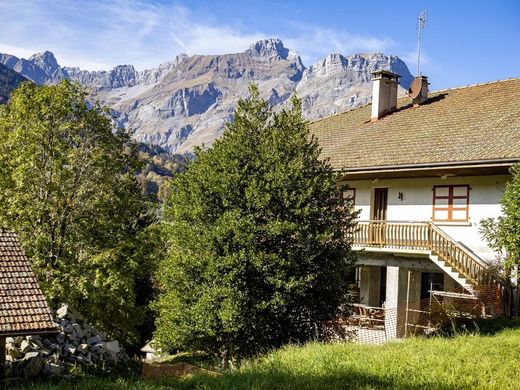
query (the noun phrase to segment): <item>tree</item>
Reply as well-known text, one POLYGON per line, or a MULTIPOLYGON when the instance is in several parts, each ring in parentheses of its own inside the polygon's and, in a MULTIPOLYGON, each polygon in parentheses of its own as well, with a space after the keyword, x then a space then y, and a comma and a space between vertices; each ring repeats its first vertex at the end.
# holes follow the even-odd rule
POLYGON ((481 231, 492 247, 505 258, 505 267, 508 272, 520 265, 520 164, 517 164, 511 168, 512 180, 506 185, 506 189, 501 200, 502 215, 496 219, 486 219, 481 222, 482 227, 481 231))
POLYGON ((250 355, 292 341, 304 341, 315 336, 320 321, 333 317, 346 299, 348 278, 354 259, 346 232, 353 220, 351 209, 342 205, 334 174, 329 164, 319 158, 320 150, 316 139, 310 135, 307 123, 302 119, 300 102, 294 97, 292 108, 276 113, 259 95, 256 87, 252 85, 250 98, 239 102, 232 124, 228 124, 222 138, 206 151, 197 150, 195 159, 184 172, 173 178, 169 197, 165 206, 164 234, 169 247, 168 253, 159 266, 158 279, 161 292, 155 307, 158 312, 154 339, 165 349, 202 350, 221 356, 224 366, 230 358, 250 355))
POLYGON ((152 252, 149 242, 141 239, 149 236, 148 228, 154 220, 149 204, 136 180, 136 174, 141 166, 136 145, 131 140, 129 134, 115 128, 108 111, 95 104, 86 103, 86 92, 77 84, 65 81, 53 86, 37 86, 31 83, 23 83, 13 94, 9 104, 0 108, 0 226, 17 232, 33 264, 41 285, 51 304, 66 302, 76 306, 88 320, 113 336, 129 343, 136 342, 136 327, 141 319, 143 311, 136 303, 135 280, 146 278, 152 266, 147 252, 152 252))

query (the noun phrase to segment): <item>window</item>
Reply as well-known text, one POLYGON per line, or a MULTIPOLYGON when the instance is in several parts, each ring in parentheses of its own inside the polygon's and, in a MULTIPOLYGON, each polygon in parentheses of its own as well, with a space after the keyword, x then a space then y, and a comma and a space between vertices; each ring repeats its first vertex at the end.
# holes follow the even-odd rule
POLYGON ((467 222, 469 219, 469 197, 470 185, 443 185, 441 186, 434 186, 433 191, 433 215, 432 220, 439 222, 467 222))
POLYGON ((350 201, 352 205, 352 207, 355 203, 355 198, 356 192, 355 188, 347 188, 349 189, 345 189, 342 193, 342 198, 344 202, 350 201))

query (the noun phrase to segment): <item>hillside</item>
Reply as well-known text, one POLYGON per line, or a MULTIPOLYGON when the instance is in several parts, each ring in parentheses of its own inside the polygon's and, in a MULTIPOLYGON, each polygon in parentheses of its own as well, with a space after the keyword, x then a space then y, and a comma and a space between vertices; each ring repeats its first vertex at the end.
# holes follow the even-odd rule
POLYGON ((411 339, 379 345, 369 345, 346 343, 327 344, 313 343, 303 346, 288 346, 245 364, 239 369, 229 371, 220 376, 206 375, 190 377, 183 380, 165 379, 158 383, 127 379, 86 379, 71 383, 38 385, 27 387, 35 390, 74 389, 142 389, 151 390, 168 388, 177 389, 292 389, 296 390, 313 389, 454 389, 509 389, 518 388, 518 379, 520 375, 520 350, 518 346, 520 332, 518 328, 487 336, 470 334, 449 338, 436 337, 411 339))

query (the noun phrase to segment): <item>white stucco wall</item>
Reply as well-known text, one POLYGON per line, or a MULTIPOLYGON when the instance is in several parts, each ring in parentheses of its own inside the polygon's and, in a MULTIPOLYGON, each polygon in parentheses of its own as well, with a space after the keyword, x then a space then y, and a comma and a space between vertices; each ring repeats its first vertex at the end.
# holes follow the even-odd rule
POLYGON ((388 197, 387 220, 392 221, 432 221, 433 195, 433 185, 470 185, 469 206, 469 223, 435 223, 454 239, 467 247, 484 260, 489 261, 494 260, 496 256, 490 249, 479 233, 480 221, 485 218, 499 216, 501 212, 499 202, 503 194, 509 175, 490 175, 485 176, 449 177, 445 179, 435 178, 388 179, 374 180, 359 180, 345 182, 350 186, 356 189, 355 202, 355 208, 361 211, 359 220, 369 220, 373 188, 388 188, 388 197), (403 200, 398 199, 399 192, 403 192, 403 200))

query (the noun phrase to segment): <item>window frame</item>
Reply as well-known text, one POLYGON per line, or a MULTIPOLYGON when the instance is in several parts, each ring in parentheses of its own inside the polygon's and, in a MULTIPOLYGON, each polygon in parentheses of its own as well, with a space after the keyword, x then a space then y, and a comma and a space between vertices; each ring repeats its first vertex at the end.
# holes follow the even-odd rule
POLYGON ((343 205, 345 205, 345 202, 349 200, 351 200, 351 205, 354 206, 355 206, 356 194, 356 188, 352 187, 348 187, 348 188, 342 190, 341 193, 341 197, 343 205), (348 198, 345 197, 345 192, 349 192, 347 191, 352 191, 353 193, 353 195, 348 198))
POLYGON ((470 192, 471 188, 469 184, 457 184, 455 185, 434 185, 432 190, 433 194, 432 207, 432 222, 454 222, 465 223, 469 222, 470 192), (465 219, 453 219, 453 211, 465 211, 466 215, 465 219), (466 195, 454 195, 454 188, 466 188, 466 195), (437 188, 448 188, 448 196, 441 195, 437 195, 437 188), (438 219, 436 216, 436 212, 447 212, 447 219, 438 219), (465 205, 454 205, 454 199, 465 199, 466 201, 465 205), (447 199, 447 205, 443 205, 439 206, 435 200, 447 199))

